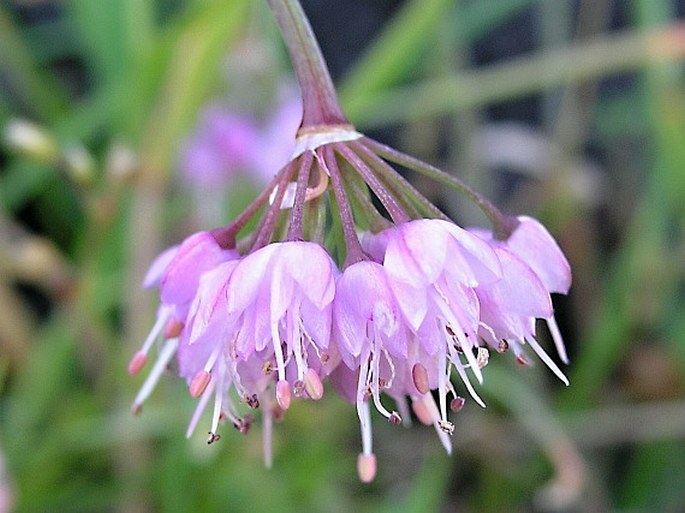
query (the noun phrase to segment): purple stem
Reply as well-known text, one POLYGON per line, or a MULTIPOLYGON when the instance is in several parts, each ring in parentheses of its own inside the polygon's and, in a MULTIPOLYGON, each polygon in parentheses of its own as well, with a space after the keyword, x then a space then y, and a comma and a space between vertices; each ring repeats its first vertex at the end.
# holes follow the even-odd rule
POLYGON ((473 189, 460 179, 418 159, 414 158, 386 145, 365 137, 362 142, 371 150, 387 160, 411 169, 439 182, 452 187, 465 195, 475 203, 493 224, 493 233, 496 239, 505 240, 509 237, 518 224, 516 218, 504 214, 485 197, 473 189))
POLYGON ((291 213, 290 224, 287 237, 288 240, 303 240, 303 218, 306 195, 313 158, 312 152, 305 152, 302 156, 299 170, 296 190, 293 207, 291 213))
POLYGON ((356 231, 356 227, 342 179, 333 148, 327 145, 323 150, 325 153, 323 157, 327 169, 331 178, 332 188, 338 205, 346 246, 345 268, 355 263, 368 259, 361 247, 356 231))
POLYGON ((280 170, 265 188, 255 199, 235 220, 225 227, 213 229, 211 233, 221 248, 232 249, 236 247, 236 238, 238 234, 255 214, 260 210, 269 197, 273 190, 282 179, 282 174, 286 173, 291 164, 289 163, 280 170))
POLYGON ((329 71, 310 25, 302 8, 297 0, 268 0, 269 5, 275 17, 290 56, 294 70, 301 88, 303 100, 303 117, 302 128, 320 125, 341 124, 348 124, 339 102, 329 71))
POLYGON ((289 163, 286 168, 277 185, 278 188, 275 195, 273 203, 267 209, 256 231, 257 235, 248 253, 250 253, 264 246, 269 243, 273 234, 274 228, 280 212, 283 198, 296 164, 298 160, 294 160, 289 163))
POLYGON ((359 156, 346 145, 341 143, 334 144, 335 149, 361 176, 377 197, 395 223, 402 223, 410 220, 410 218, 398 204, 395 199, 383 185, 379 181, 373 172, 359 156))

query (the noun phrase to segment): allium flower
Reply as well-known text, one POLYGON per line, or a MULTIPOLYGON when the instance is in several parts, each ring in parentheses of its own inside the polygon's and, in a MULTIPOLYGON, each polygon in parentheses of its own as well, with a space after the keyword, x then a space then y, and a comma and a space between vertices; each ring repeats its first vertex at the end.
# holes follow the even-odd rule
POLYGON ((491 245, 497 254, 503 267, 503 279, 490 287, 478 287, 477 292, 483 306, 485 322, 491 329, 482 331, 481 335, 491 346, 504 348, 512 346, 515 354, 525 363, 520 343, 527 342, 543 360, 564 382, 569 384, 563 374, 537 343, 535 336, 535 318, 545 319, 549 328, 559 356, 564 363, 568 363, 568 358, 563 341, 554 317, 550 293, 568 293, 571 283, 570 265, 554 239, 538 221, 526 216, 519 216, 515 227, 507 240, 496 240, 491 232, 484 230, 471 230, 491 245))
POLYGON ((238 359, 247 359, 255 353, 269 348, 275 359, 275 369, 277 373, 276 398, 280 407, 284 410, 290 406, 291 390, 294 385, 296 397, 305 392, 313 399, 320 399, 323 393, 321 382, 316 366, 312 367, 308 361, 312 350, 323 364, 327 363, 330 357, 327 351, 329 345, 332 302, 335 290, 334 280, 337 269, 327 252, 318 244, 307 242, 284 242, 271 244, 245 257, 237 266, 227 283, 227 314, 236 319, 233 348, 238 359), (292 383, 286 377, 286 366, 291 358, 294 362, 296 372, 292 383))
POLYGON ((448 417, 448 409, 458 413, 466 401, 456 392, 462 386, 483 406, 471 378, 483 382, 490 347, 502 352, 510 346, 521 361, 527 344, 566 382, 565 377, 536 341, 536 318, 547 320, 563 361, 567 360, 554 319, 550 293, 567 292, 571 281, 568 263, 547 230, 530 217, 508 218, 482 196, 452 176, 362 135, 345 118, 308 24, 295 0, 269 0, 290 49, 303 93, 302 125, 293 143, 292 155, 255 200, 229 225, 195 235, 161 255, 153 265, 145 284, 159 284, 161 303, 155 328, 128 367, 132 374, 142 369, 153 341, 164 331, 165 343, 151 373, 133 404, 136 411, 175 354, 179 373, 188 383, 190 395, 200 399, 187 431, 190 437, 210 399, 214 401, 209 443, 219 439, 218 426, 224 418, 245 434, 253 421, 244 408, 263 410, 265 459, 270 464, 272 419, 284 415, 294 397, 321 399, 327 378, 342 396, 355 405, 362 432, 362 452, 357 460, 360 480, 370 482, 377 472, 371 433, 371 405, 393 425, 409 420, 409 402, 421 423, 434 425, 445 448, 451 452, 450 436, 456 428, 448 417), (403 178, 391 165, 397 164, 456 188, 480 207, 492 223, 493 231, 461 229, 403 178), (397 410, 387 406, 383 394, 395 400, 397 410))
POLYGON ((238 258, 235 251, 221 248, 212 234, 208 232, 199 232, 187 238, 181 245, 169 249, 160 254, 153 263, 144 280, 146 286, 160 285, 161 304, 158 310, 156 323, 140 349, 130 361, 128 369, 131 375, 138 373, 146 364, 149 352, 157 339, 161 336, 166 340, 155 364, 134 402, 133 411, 139 411, 144 400, 149 396, 166 366, 173 357, 178 347, 178 339, 184 329, 189 309, 198 288, 202 274, 223 262, 238 258))

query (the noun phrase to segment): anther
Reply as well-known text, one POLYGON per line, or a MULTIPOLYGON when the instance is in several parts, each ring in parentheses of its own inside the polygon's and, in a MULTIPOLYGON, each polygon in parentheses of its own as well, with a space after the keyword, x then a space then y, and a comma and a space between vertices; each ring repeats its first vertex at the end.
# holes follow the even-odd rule
POLYGON ((359 478, 362 483, 369 483, 373 481, 376 475, 377 467, 376 458, 374 454, 359 454, 357 461, 357 469, 359 478))
POLYGON ((323 365, 327 364, 328 363, 330 359, 330 355, 326 352, 321 352, 320 356, 320 360, 323 365))
POLYGON ((238 418, 236 422, 233 424, 234 428, 244 435, 248 434, 251 426, 254 421, 254 419, 251 415, 247 415, 243 418, 238 418))
POLYGON ((429 392, 429 380, 428 373, 425 367, 420 363, 418 363, 413 366, 412 371, 412 377, 414 384, 416 388, 421 394, 425 394, 429 392))
POLYGON ((304 376, 304 385, 308 395, 311 399, 316 400, 321 399, 324 393, 324 387, 320 377, 318 373, 313 369, 309 368, 306 372, 304 376))
POLYGON ((138 351, 132 358, 129 363, 128 367, 128 371, 129 375, 135 375, 143 368, 147 361, 147 356, 143 351, 138 351))
POLYGON ((164 329, 164 336, 166 339, 175 338, 179 336, 184 327, 184 323, 174 318, 170 318, 167 322, 164 329))
POLYGON ((193 378, 189 387, 189 391, 191 396, 195 398, 199 397, 204 392, 208 385, 211 379, 211 374, 204 370, 202 370, 197 372, 193 378))
POLYGON ((218 434, 210 431, 208 434, 209 435, 208 437, 207 444, 211 444, 219 440, 220 440, 221 436, 218 434))
POLYGON ((483 347, 478 347, 476 358, 477 363, 479 368, 484 368, 488 364, 489 360, 489 352, 487 348, 483 347))
POLYGON ((274 368, 274 364, 270 361, 265 361, 262 367, 262 373, 265 375, 269 375, 273 372, 274 368))
POLYGON ((276 399, 279 406, 282 410, 286 410, 289 408, 291 401, 291 387, 289 382, 285 380, 279 380, 276 385, 276 399))
POLYGON ((295 396, 299 398, 303 396, 304 394, 305 389, 305 385, 304 381, 300 380, 296 380, 293 384, 293 392, 295 396))
POLYGON ((453 435, 454 430, 454 426, 451 422, 444 420, 439 420, 438 423, 438 427, 444 432, 449 435, 453 435))
POLYGON ((400 416, 397 412, 393 411, 388 419, 389 422, 394 425, 398 425, 401 424, 402 420, 400 416))
POLYGON ((243 397, 243 401, 251 408, 254 409, 258 409, 260 405, 260 402, 256 393, 251 395, 247 395, 243 397))
POLYGON ((456 413, 462 410, 465 404, 465 398, 464 398, 460 396, 456 396, 450 403, 450 410, 456 413))
POLYGON ((502 339, 499 343, 498 345, 498 349, 497 349, 499 353, 506 353, 509 349, 509 344, 506 340, 502 339))
POLYGON ((142 412, 142 404, 136 403, 134 403, 131 408, 131 411, 133 415, 137 416, 141 414, 142 412))

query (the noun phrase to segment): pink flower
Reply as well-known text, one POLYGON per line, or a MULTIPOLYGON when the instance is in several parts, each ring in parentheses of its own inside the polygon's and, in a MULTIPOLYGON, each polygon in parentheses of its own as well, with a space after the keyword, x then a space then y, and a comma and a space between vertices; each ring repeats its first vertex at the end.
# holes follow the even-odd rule
POLYGON ((196 294, 202 275, 220 264, 237 258, 238 252, 221 248, 211 233, 202 231, 194 234, 184 240, 182 244, 164 251, 153 263, 144 280, 146 286, 159 285, 160 289, 161 304, 158 310, 156 322, 142 346, 129 363, 129 374, 137 374, 147 362, 147 356, 154 343, 162 336, 165 340, 156 362, 134 401, 133 410, 139 410, 144 400, 149 396, 166 366, 176 354, 179 338, 183 333, 191 304, 196 294))
MULTIPOLYGON (((450 368, 454 366, 468 390, 477 402, 482 403, 472 386, 466 370, 470 370, 482 383, 481 367, 487 362, 487 350, 479 348, 480 306, 475 287, 496 282, 501 279, 501 266, 494 251, 478 237, 447 221, 423 219, 402 224, 381 234, 380 239, 385 247, 383 263, 390 287, 408 326, 420 342, 414 351, 427 365, 422 365, 429 383, 437 383, 440 402, 440 424, 444 431, 451 432, 453 426, 447 419, 447 392, 457 397, 450 379, 450 368)), ((368 238, 364 242, 379 252, 378 240, 374 242, 368 238)), ((410 369, 414 369, 413 361, 410 369)))
POLYGON ((571 273, 568 261, 552 236, 538 221, 529 217, 522 216, 517 218, 519 223, 506 241, 495 240, 491 232, 483 230, 471 230, 492 246, 500 260, 503 270, 503 279, 497 283, 479 287, 475 290, 481 302, 483 324, 487 326, 481 330, 481 336, 492 346, 506 348, 511 346, 518 357, 524 361, 521 344, 528 343, 546 364, 568 385, 568 380, 539 345, 535 337, 535 318, 541 318, 547 322, 559 355, 564 363, 569 363, 562 338, 555 322, 550 294, 554 292, 567 293, 571 283, 571 273))
MULTIPOLYGON (((361 480, 366 482, 372 480, 375 473, 375 458, 372 451, 371 424, 368 401, 372 397, 376 409, 393 424, 401 423, 401 416, 395 411, 389 412, 381 402, 380 393, 385 392, 394 397, 403 416, 408 417, 405 395, 410 395, 414 400, 423 401, 425 396, 430 398, 428 375, 421 376, 418 383, 412 375, 412 368, 426 370, 421 362, 427 363, 428 357, 411 331, 394 296, 384 267, 376 262, 362 261, 349 266, 336 281, 336 294, 333 305, 333 336, 345 365, 337 368, 331 376, 334 385, 344 397, 356 405, 361 427, 363 451, 359 458, 358 471, 361 480)), ((443 437, 443 442, 449 451, 452 445, 443 437)), ((437 429, 439 420, 436 416, 434 422, 437 429)))
POLYGON ((293 386, 297 395, 302 395, 305 389, 310 397, 318 400, 323 392, 319 371, 328 374, 331 355, 328 351, 331 323, 331 305, 335 291, 334 279, 338 271, 327 252, 318 244, 307 242, 271 243, 242 259, 233 271, 226 286, 226 313, 236 324, 232 350, 239 359, 247 360, 255 353, 272 352, 278 377, 276 396, 281 409, 288 409, 293 386), (286 374, 286 368, 291 359, 294 363, 295 374, 291 380, 286 374))

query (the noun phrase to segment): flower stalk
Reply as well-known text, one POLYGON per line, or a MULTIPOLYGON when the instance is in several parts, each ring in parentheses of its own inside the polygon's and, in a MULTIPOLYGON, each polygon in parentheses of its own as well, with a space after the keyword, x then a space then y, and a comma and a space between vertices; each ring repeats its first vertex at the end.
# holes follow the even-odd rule
POLYGON ((554 315, 550 293, 567 293, 572 279, 568 262, 550 234, 534 218, 505 216, 492 203, 454 176, 357 133, 345 118, 314 35, 297 0, 268 0, 280 27, 302 89, 305 111, 290 162, 281 168, 262 193, 229 226, 195 234, 161 254, 152 265, 144 284, 160 287, 160 305, 156 325, 129 365, 130 374, 141 372, 154 341, 161 339, 163 349, 133 405, 137 412, 173 357, 177 358, 179 374, 187 381, 190 395, 200 401, 187 431, 191 433, 213 394, 214 406, 208 444, 219 440, 218 425, 226 420, 247 435, 255 409, 263 409, 265 462, 270 466, 272 421, 279 418, 299 399, 321 400, 325 381, 356 407, 362 435, 362 450, 357 471, 362 482, 370 482, 376 474, 376 459, 372 449, 370 405, 392 425, 409 418, 408 398, 421 422, 433 425, 446 451, 451 452, 450 437, 458 427, 448 417, 463 408, 465 399, 456 392, 459 386, 478 404, 485 406, 474 385, 482 382, 491 351, 512 353, 513 361, 528 362, 526 351, 532 351, 567 385, 567 378, 536 340, 536 319, 546 320, 561 360, 568 361, 554 315), (398 164, 454 188, 479 206, 493 224, 493 231, 460 228, 400 175, 392 164, 398 164), (388 397, 394 400, 399 413, 383 404, 388 397), (242 234, 248 223, 257 224, 250 233, 242 234))
POLYGON ((303 101, 303 118, 301 129, 322 125, 349 125, 341 107, 329 71, 311 27, 298 1, 294 0, 267 0, 274 15, 284 40, 302 91, 303 101))

